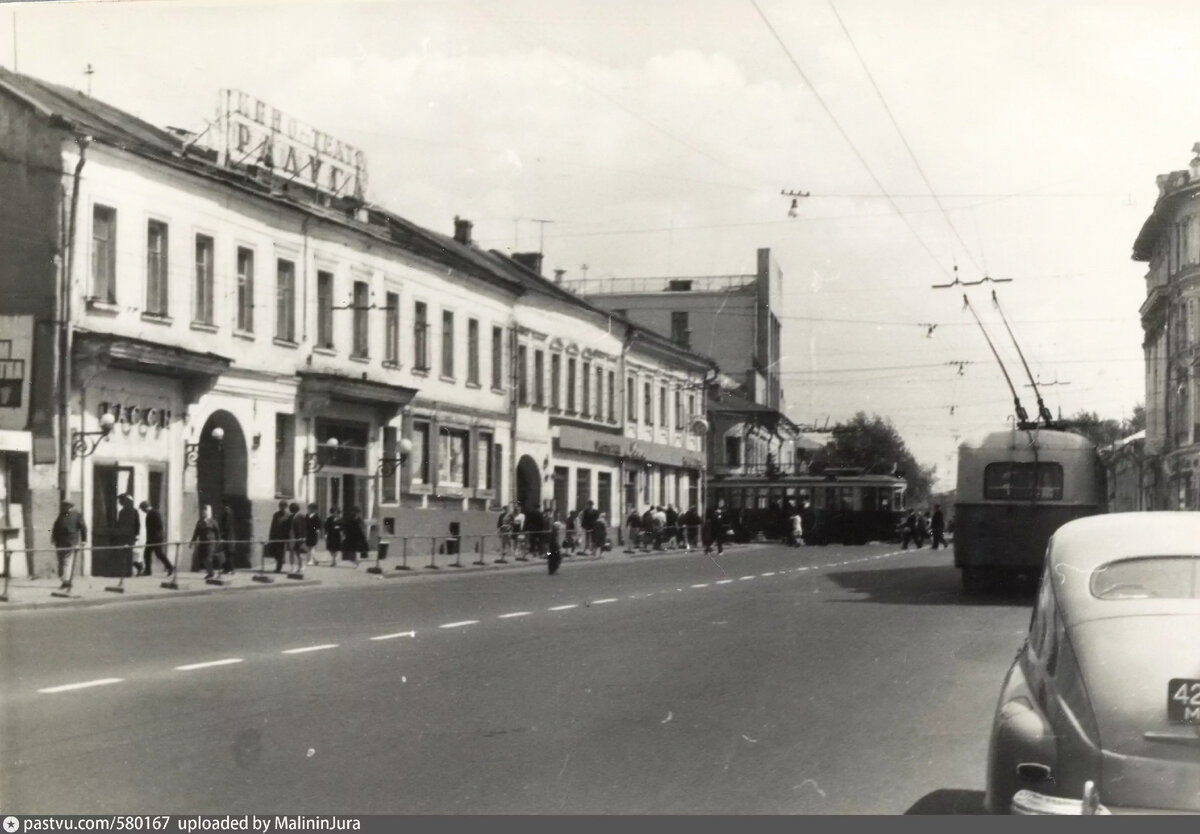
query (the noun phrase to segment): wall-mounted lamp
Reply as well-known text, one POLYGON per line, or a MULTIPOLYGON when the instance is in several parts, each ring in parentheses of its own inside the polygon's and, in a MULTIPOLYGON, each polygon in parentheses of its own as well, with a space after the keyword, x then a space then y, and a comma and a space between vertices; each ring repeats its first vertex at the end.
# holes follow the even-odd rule
MULTIPOLYGON (((184 465, 185 469, 197 465, 200 442, 190 443, 185 442, 185 452, 184 465)), ((210 437, 220 446, 223 440, 224 434, 224 429, 218 426, 213 428, 210 437)))
POLYGON ((256 432, 252 438, 252 450, 256 450, 260 448, 261 444, 262 436, 262 432, 256 432))
POLYGON ((378 465, 378 471, 385 477, 389 477, 395 474, 399 467, 405 463, 413 447, 412 441, 407 438, 402 438, 398 444, 398 455, 393 458, 381 458, 378 465))
MULTIPOLYGON (((322 470, 326 462, 320 459, 320 448, 316 451, 310 452, 305 452, 303 469, 306 475, 322 470)), ((331 437, 325 442, 324 447, 332 452, 338 448, 339 442, 336 437, 331 437)))
POLYGON ((100 430, 92 432, 76 431, 72 433, 72 458, 89 456, 95 451, 101 441, 105 439, 110 434, 115 423, 115 419, 112 414, 106 412, 99 418, 100 430), (96 438, 91 441, 86 438, 90 437, 96 438))

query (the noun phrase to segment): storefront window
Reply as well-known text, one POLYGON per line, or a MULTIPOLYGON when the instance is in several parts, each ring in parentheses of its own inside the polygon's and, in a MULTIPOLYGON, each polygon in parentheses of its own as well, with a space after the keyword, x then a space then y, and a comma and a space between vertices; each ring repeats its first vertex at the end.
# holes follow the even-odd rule
POLYGON ((412 484, 423 485, 429 483, 428 463, 429 459, 429 424, 425 422, 414 422, 411 439, 413 446, 409 458, 409 464, 412 484))
POLYGON ((477 450, 476 454, 477 468, 477 488, 483 490, 494 490, 495 465, 493 449, 493 437, 491 433, 481 433, 477 437, 477 450))
POLYGON ((467 462, 468 432, 442 428, 439 437, 439 467, 438 482, 440 486, 469 487, 467 479, 467 462))

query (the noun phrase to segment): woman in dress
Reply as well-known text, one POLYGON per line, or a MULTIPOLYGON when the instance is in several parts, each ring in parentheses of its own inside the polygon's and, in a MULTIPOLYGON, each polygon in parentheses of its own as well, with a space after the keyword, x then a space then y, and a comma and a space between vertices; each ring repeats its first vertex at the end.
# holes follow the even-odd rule
POLYGON ((343 558, 352 560, 356 567, 360 558, 366 558, 369 550, 366 527, 359 508, 353 507, 343 525, 342 539, 343 558))
POLYGON ((221 536, 219 524, 213 517, 211 505, 202 505, 201 518, 197 521, 191 541, 193 550, 196 551, 198 546, 198 557, 202 559, 206 572, 205 580, 215 578, 214 569, 214 557, 221 542, 221 536))
POLYGON ((339 554, 343 546, 343 521, 340 515, 340 509, 336 506, 332 506, 325 521, 324 528, 326 548, 331 558, 331 566, 336 567, 339 554))

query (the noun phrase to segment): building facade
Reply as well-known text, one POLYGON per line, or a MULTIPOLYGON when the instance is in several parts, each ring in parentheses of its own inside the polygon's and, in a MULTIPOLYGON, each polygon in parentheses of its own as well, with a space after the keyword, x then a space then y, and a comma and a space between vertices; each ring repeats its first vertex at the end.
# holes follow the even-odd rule
POLYGON ((1140 309, 1144 338, 1146 427, 1141 471, 1141 506, 1146 509, 1200 509, 1200 372, 1200 322, 1197 308, 1200 303, 1200 182, 1200 142, 1189 169, 1158 176, 1159 197, 1133 244, 1133 260, 1146 263, 1146 298, 1140 309))
POLYGON ((494 533, 496 511, 509 501, 542 502, 561 512, 592 500, 614 515, 622 509, 625 485, 634 483, 639 499, 682 502, 702 482, 704 438, 693 431, 704 403, 688 401, 712 366, 707 360, 555 287, 526 264, 474 246, 469 222, 456 218, 453 236, 427 230, 362 199, 366 160, 326 134, 302 130, 263 103, 226 91, 216 141, 156 127, 79 93, 0 69, 0 186, 4 186, 0 270, 0 524, 7 550, 27 552, 11 567, 14 575, 51 572, 55 561, 48 534, 61 498, 75 502, 93 533, 81 570, 92 575, 120 575, 114 544, 118 495, 149 500, 162 510, 169 540, 187 542, 203 505, 233 510, 240 565, 255 566, 279 501, 360 511, 375 537, 494 533), (626 420, 624 379, 655 385, 655 424, 626 420))

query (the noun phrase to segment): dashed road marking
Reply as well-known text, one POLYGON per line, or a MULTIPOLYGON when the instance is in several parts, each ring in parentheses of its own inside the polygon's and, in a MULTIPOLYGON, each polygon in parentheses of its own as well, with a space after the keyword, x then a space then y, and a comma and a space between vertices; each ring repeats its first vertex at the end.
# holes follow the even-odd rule
POLYGON ((95 680, 40 689, 36 692, 44 694, 50 694, 119 683, 125 680, 120 678, 107 678, 95 680))
POLYGON ((378 641, 394 639, 407 636, 410 637, 415 638, 415 630, 411 630, 409 631, 376 636, 369 639, 372 641, 378 641))
POLYGON ((213 667, 237 664, 244 661, 240 658, 226 658, 218 660, 189 664, 175 667, 176 671, 190 671, 213 667))
POLYGON ((697 584, 693 584, 691 587, 695 589, 708 587, 708 583, 701 583, 697 584))
POLYGON ((766 572, 759 575, 762 577, 771 577, 776 575, 776 572, 766 572))
POLYGON ((337 648, 339 644, 321 644, 317 645, 297 648, 282 651, 281 654, 298 654, 337 648))
POLYGON ((729 579, 723 579, 725 580, 720 580, 715 583, 715 584, 720 585, 728 584, 733 582, 735 580, 729 579))
POLYGON ((748 576, 743 576, 739 578, 739 581, 751 580, 757 577, 750 575, 746 575, 748 576))
POLYGON ((459 621, 440 625, 439 628, 447 629, 463 627, 471 625, 478 624, 479 620, 467 620, 465 621, 459 621))
POLYGON ((606 599, 595 600, 591 602, 591 605, 598 605, 616 602, 619 599, 615 598, 604 598, 606 599))
POLYGON ((528 616, 532 614, 532 612, 526 611, 520 611, 516 612, 512 612, 500 615, 498 615, 498 619, 504 619, 528 616))
POLYGON ((576 604, 566 604, 549 608, 548 610, 553 611, 560 611, 572 609, 579 606, 576 604))

